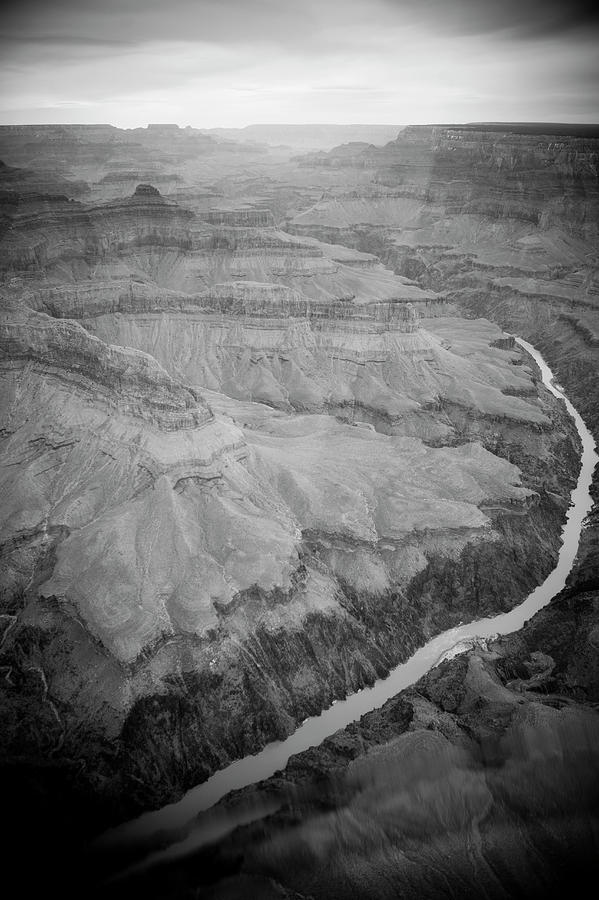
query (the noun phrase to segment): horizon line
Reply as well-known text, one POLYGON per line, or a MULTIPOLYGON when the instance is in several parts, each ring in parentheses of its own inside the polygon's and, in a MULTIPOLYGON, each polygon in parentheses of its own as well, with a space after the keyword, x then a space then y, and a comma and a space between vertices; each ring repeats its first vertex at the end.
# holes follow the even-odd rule
POLYGON ((167 122, 150 121, 142 125, 121 126, 107 121, 87 122, 38 122, 0 122, 0 128, 56 127, 71 128, 108 127, 123 131, 131 131, 153 127, 176 128, 180 130, 213 131, 242 131, 250 128, 265 127, 305 128, 316 127, 352 127, 371 128, 382 127, 403 129, 409 127, 468 127, 488 125, 521 126, 539 126, 543 125, 552 127, 573 126, 580 128, 591 127, 599 127, 599 120, 574 121, 570 120, 524 119, 517 120, 491 119, 487 120, 410 122, 398 124, 390 122, 334 122, 330 121, 314 122, 283 122, 273 121, 251 122, 244 125, 213 125, 205 126, 167 122))

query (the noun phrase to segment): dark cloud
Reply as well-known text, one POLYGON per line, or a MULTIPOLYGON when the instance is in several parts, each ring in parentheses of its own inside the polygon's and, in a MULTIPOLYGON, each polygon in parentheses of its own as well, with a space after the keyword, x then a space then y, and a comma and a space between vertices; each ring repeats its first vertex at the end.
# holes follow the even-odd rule
POLYGON ((304 121, 319 109, 321 121, 400 121, 548 118, 558 121, 571 115, 597 118, 597 41, 599 12, 590 2, 550 0, 5 0, 0 27, 0 55, 3 73, 4 119, 47 111, 46 117, 114 120, 127 125, 154 118, 217 124, 245 124, 249 121, 304 121))
POLYGON ((280 39, 287 34, 299 38, 309 35, 317 26, 309 11, 312 6, 283 0, 59 0, 58 0, 17 0, 4 8, 1 32, 4 41, 29 39, 63 41, 94 40, 99 43, 128 42, 140 43, 157 40, 180 40, 236 43, 241 40, 280 39))
POLYGON ((399 17, 408 15, 412 21, 425 21, 439 29, 461 34, 491 34, 505 32, 507 37, 519 38, 531 38, 563 34, 577 29, 590 28, 596 30, 599 26, 599 8, 597 3, 584 0, 384 0, 385 5, 399 17))
POLYGON ((236 42, 243 40, 274 40, 281 43, 299 43, 307 39, 318 40, 322 22, 340 27, 369 17, 372 24, 390 21, 409 24, 423 23, 436 31, 464 34, 487 34, 506 32, 507 36, 531 38, 586 28, 596 29, 599 24, 598 4, 582 0, 302 0, 167 0, 9 0, 3 11, 2 31, 5 41, 28 38, 39 40, 94 40, 98 42, 146 42, 152 40, 182 40, 236 42))
POLYGON ((67 47, 75 46, 90 47, 110 47, 121 48, 135 45, 134 41, 99 38, 87 36, 59 35, 29 35, 0 31, 0 42, 11 43, 15 46, 23 45, 44 46, 53 46, 57 45, 67 47))

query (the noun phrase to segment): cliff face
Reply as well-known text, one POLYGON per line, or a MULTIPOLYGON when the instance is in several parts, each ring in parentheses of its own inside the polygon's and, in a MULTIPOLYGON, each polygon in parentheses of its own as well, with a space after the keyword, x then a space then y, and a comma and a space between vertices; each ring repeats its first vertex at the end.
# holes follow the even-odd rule
POLYGON ((53 772, 70 773, 70 799, 80 792, 112 819, 167 801, 227 762, 289 732, 307 715, 384 674, 430 635, 463 619, 511 607, 554 565, 560 527, 576 467, 576 444, 569 421, 508 337, 486 320, 459 321, 451 302, 385 269, 372 254, 289 235, 251 216, 195 216, 143 185, 128 199, 88 206, 62 201, 16 213, 3 244, 8 296, 3 323, 3 462, 6 475, 2 539, 3 583, 4 758, 39 777, 40 761, 51 751, 53 772))
POLYGON ((107 345, 92 336, 80 325, 72 321, 59 322, 43 314, 36 313, 20 303, 7 302, 2 311, 0 349, 4 360, 9 361, 17 368, 62 373, 67 377, 72 373, 79 384, 101 392, 106 402, 115 408, 142 417, 146 416, 159 427, 165 430, 193 427, 211 418, 210 410, 192 392, 173 381, 151 356, 133 350, 107 345))
POLYGON ((445 213, 485 215, 495 218, 512 218, 547 226, 553 222, 568 221, 573 228, 596 227, 598 209, 597 168, 599 153, 597 137, 519 133, 516 129, 504 132, 454 126, 412 126, 402 131, 396 140, 381 148, 350 145, 335 148, 327 153, 299 159, 300 165, 374 169, 374 183, 395 191, 399 197, 413 198, 429 203, 444 203, 445 213))
POLYGON ((190 246, 189 224, 192 214, 172 203, 165 201, 158 192, 148 193, 141 184, 133 196, 124 202, 112 202, 99 207, 87 207, 60 197, 43 196, 38 201, 27 197, 9 209, 10 227, 2 237, 3 258, 1 270, 15 275, 37 270, 39 274, 51 275, 52 267, 76 266, 81 262, 91 267, 108 254, 141 245, 148 246, 183 248, 190 246))
POLYGON ((85 182, 75 182, 49 171, 41 172, 7 165, 0 160, 0 196, 2 197, 3 213, 11 206, 18 204, 24 197, 39 198, 44 195, 69 197, 73 198, 86 193, 90 189, 85 182))

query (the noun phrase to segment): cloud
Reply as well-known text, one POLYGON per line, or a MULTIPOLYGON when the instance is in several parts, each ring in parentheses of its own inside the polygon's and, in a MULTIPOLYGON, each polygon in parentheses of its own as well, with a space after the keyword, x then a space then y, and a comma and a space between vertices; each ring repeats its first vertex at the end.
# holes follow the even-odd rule
POLYGON ((593 38, 598 15, 590 4, 529 0, 284 0, 18 0, 2 11, 2 121, 47 111, 48 121, 61 110, 73 110, 72 121, 101 119, 123 125, 142 124, 152 120, 179 121, 202 126, 247 124, 252 121, 386 121, 396 124, 421 121, 489 119, 596 119, 597 60, 593 38))
POLYGON ((434 25, 438 30, 467 35, 500 34, 512 39, 517 38, 527 39, 552 35, 564 35, 570 31, 585 28, 597 29, 599 25, 599 9, 596 3, 585 0, 383 0, 388 9, 399 19, 404 18, 434 25))
POLYGON ((565 33, 574 29, 599 27, 598 4, 579 0, 168 0, 75 0, 9 0, 3 11, 2 36, 5 42, 13 40, 116 43, 127 42, 142 43, 159 39, 227 43, 266 41, 296 47, 319 41, 322 30, 328 31, 332 41, 336 30, 341 38, 346 27, 369 24, 383 28, 388 25, 427 26, 439 34, 497 34, 527 38, 565 33))
POLYGON ((73 42, 80 40, 93 40, 110 44, 116 42, 143 43, 160 39, 225 43, 253 40, 268 40, 283 41, 287 36, 295 41, 308 37, 319 26, 311 11, 318 6, 309 0, 302 4, 283 0, 170 0, 166 3, 162 0, 55 0, 49 3, 44 0, 17 0, 4 10, 2 32, 3 41, 31 39, 35 40, 73 42))

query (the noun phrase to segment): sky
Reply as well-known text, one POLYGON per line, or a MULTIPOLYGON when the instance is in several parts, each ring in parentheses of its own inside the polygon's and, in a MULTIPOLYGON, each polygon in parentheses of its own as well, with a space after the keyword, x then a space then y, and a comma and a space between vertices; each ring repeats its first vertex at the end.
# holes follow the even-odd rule
POLYGON ((106 123, 132 128, 152 122, 170 122, 197 127, 239 127, 258 122, 295 123, 387 123, 397 125, 439 122, 505 121, 599 122, 599 14, 594 3, 553 0, 17 0, 5 0, 0 26, 0 123, 106 123))

